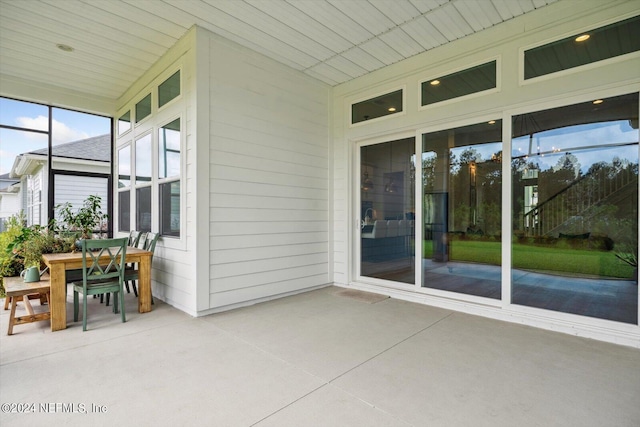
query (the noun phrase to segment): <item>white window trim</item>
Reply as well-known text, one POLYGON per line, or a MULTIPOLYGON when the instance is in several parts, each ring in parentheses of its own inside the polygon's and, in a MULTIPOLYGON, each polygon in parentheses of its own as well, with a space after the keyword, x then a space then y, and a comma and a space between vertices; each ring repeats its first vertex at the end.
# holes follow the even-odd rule
POLYGON ((184 179, 184 174, 186 170, 186 133, 184 129, 185 125, 184 114, 177 114, 160 122, 156 128, 157 130, 177 119, 180 119, 180 174, 164 178, 159 178, 158 167, 158 159, 159 155, 158 151, 158 140, 156 139, 155 149, 157 154, 154 157, 154 166, 156 171, 155 176, 156 182, 154 194, 157 199, 155 206, 157 206, 157 214, 154 219, 158 222, 157 232, 160 233, 160 209, 159 192, 161 184, 177 181, 180 181, 180 237, 165 235, 160 234, 162 238, 170 240, 183 240, 186 229, 186 179, 184 179))
POLYGON ((396 86, 370 94, 354 100, 347 101, 348 123, 349 128, 353 128, 367 125, 385 120, 402 116, 407 114, 406 110, 407 86, 406 85, 396 86), (398 90, 402 90, 402 111, 363 121, 354 124, 352 114, 353 113, 352 106, 355 104, 388 94, 398 91, 398 90))
POLYGON ((432 75, 428 78, 420 79, 418 82, 418 111, 422 111, 441 107, 447 105, 456 103, 479 97, 485 96, 491 94, 501 92, 502 72, 502 66, 501 68, 502 58, 501 54, 496 56, 489 57, 477 62, 471 63, 461 67, 457 67, 436 75, 432 75), (448 75, 469 69, 474 67, 492 62, 492 61, 496 61, 496 87, 449 99, 426 105, 422 105, 422 84, 448 75))
POLYGON ((586 71, 621 62, 632 60, 640 57, 640 51, 634 52, 597 61, 528 79, 524 79, 525 71, 525 52, 531 49, 549 44, 578 34, 587 32, 637 16, 637 12, 615 17, 615 18, 602 21, 594 25, 583 26, 575 30, 565 32, 561 35, 523 46, 518 49, 518 78, 519 86, 525 86, 531 84, 542 82, 552 79, 586 71))
MULTIPOLYGON (((129 109, 132 113, 132 125, 131 130, 116 136, 116 151, 130 143, 131 157, 131 183, 129 187, 118 191, 130 190, 130 230, 137 229, 137 216, 136 189, 151 186, 152 221, 151 232, 160 232, 159 215, 159 184, 166 182, 180 180, 180 236, 161 236, 160 246, 173 249, 183 250, 187 249, 186 188, 186 121, 184 89, 185 85, 184 66, 184 57, 164 71, 155 78, 124 106, 120 110, 123 114, 129 109), (158 150, 157 145, 158 137, 157 133, 159 128, 178 118, 180 119, 180 148, 181 152, 180 165, 181 170, 180 176, 158 179, 158 150), (152 178, 150 183, 135 184, 135 142, 147 135, 151 134, 152 160, 152 178), (162 82, 180 70, 180 94, 160 108, 157 107, 158 87, 162 82), (138 123, 135 123, 135 104, 151 93, 151 114, 138 123)), ((114 224, 114 233, 124 236, 125 232, 118 231, 119 225, 119 217, 114 224)), ((118 201, 114 200, 114 213, 118 213, 118 201)))

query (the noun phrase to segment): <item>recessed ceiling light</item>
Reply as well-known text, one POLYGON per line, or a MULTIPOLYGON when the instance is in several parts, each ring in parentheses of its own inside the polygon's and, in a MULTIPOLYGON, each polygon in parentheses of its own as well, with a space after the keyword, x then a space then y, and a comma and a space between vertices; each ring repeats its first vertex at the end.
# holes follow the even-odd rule
POLYGON ((589 34, 584 34, 577 37, 576 37, 575 41, 578 42, 582 42, 587 40, 591 37, 590 36, 589 34))
POLYGON ((594 104, 600 104, 604 102, 602 99, 596 99, 598 100, 594 100, 593 103, 594 104))
POLYGON ((388 110, 390 112, 395 112, 396 110, 396 108, 394 107, 389 107, 388 110))
POLYGON ((496 123, 496 121, 495 120, 494 120, 487 121, 489 122, 487 123, 492 125, 496 123))
POLYGON ((64 44, 57 44, 56 47, 63 51, 67 52, 71 52, 75 49, 74 48, 68 45, 64 44))
POLYGON ((434 80, 429 83, 434 86, 441 84, 440 83, 440 81, 438 80, 434 80))

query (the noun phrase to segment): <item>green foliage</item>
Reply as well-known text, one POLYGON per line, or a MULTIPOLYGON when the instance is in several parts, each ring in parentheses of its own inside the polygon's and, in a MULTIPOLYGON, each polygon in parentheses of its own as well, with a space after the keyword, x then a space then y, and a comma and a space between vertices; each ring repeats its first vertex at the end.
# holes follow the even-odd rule
POLYGON ((96 195, 90 195, 84 202, 82 207, 74 211, 72 205, 68 202, 56 206, 57 213, 61 219, 60 226, 65 231, 74 231, 79 232, 82 238, 90 238, 91 235, 98 227, 101 231, 108 215, 101 213, 101 197, 96 195))
POLYGON ((21 270, 23 264, 13 251, 17 243, 25 238, 23 225, 25 222, 24 213, 22 212, 11 217, 6 221, 6 231, 0 233, 0 276, 16 276, 21 270))
POLYGON ((10 217, 7 223, 7 230, 0 234, 0 276, 16 276, 25 268, 33 266, 41 267, 42 253, 53 253, 68 252, 72 250, 75 239, 65 239, 55 234, 53 224, 48 227, 37 225, 28 227, 24 225, 24 215, 10 217))

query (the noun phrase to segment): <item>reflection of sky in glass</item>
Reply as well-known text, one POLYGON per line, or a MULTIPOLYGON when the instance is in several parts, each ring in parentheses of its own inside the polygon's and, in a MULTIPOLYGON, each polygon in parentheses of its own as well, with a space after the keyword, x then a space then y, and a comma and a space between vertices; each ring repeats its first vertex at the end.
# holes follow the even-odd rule
POLYGON ((130 146, 126 146, 118 151, 118 164, 119 184, 119 188, 130 185, 131 165, 131 155, 130 146))
POLYGON ((165 178, 180 175, 180 131, 173 130, 166 128, 161 128, 159 131, 159 138, 158 142, 159 146, 159 159, 159 178, 165 178))
POLYGON ((131 127, 130 111, 128 111, 122 115, 118 120, 118 134, 121 134, 129 130, 131 127))
POLYGON ((136 184, 139 184, 151 181, 152 165, 151 158, 152 154, 151 139, 151 135, 149 134, 138 140, 137 139, 135 144, 136 156, 135 164, 136 178, 136 184))
POLYGON ((512 157, 528 156, 528 162, 534 161, 539 164, 541 170, 548 169, 556 165, 558 158, 566 153, 570 153, 578 158, 583 174, 595 163, 602 162, 611 162, 616 157, 627 159, 633 163, 638 162, 638 150, 637 145, 631 145, 606 148, 601 146, 617 144, 638 143, 638 130, 632 128, 627 120, 579 125, 555 129, 534 134, 532 139, 527 135, 514 139, 512 145, 512 157))

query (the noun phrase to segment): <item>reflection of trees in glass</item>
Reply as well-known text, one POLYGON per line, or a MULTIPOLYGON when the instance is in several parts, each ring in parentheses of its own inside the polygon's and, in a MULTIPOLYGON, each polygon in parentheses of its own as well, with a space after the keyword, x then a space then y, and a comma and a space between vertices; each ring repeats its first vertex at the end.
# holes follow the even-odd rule
MULTIPOLYGON (((534 212, 536 221, 540 222, 540 228, 529 231, 529 235, 541 235, 556 236, 560 234, 594 233, 614 238, 621 226, 620 220, 626 218, 637 218, 637 186, 638 164, 615 156, 611 162, 602 161, 592 164, 587 171, 583 174, 578 158, 569 152, 559 157, 554 167, 539 171, 537 182, 539 200, 534 212)), ((525 186, 532 184, 526 182, 527 169, 539 166, 520 158, 512 161, 514 198, 514 226, 518 229, 525 229, 522 217, 528 213, 523 211, 525 186)))
POLYGON ((435 188, 435 174, 437 159, 437 154, 430 152, 428 153, 423 153, 422 166, 423 192, 428 193, 433 192, 435 188))
POLYGON ((501 151, 494 153, 489 159, 485 159, 475 146, 469 146, 456 156, 452 152, 449 177, 450 185, 450 204, 452 211, 450 219, 453 221, 452 230, 473 233, 480 235, 496 235, 500 233, 501 225, 501 188, 502 184, 501 173, 501 151))

